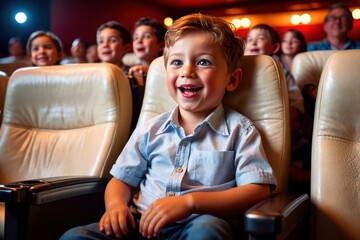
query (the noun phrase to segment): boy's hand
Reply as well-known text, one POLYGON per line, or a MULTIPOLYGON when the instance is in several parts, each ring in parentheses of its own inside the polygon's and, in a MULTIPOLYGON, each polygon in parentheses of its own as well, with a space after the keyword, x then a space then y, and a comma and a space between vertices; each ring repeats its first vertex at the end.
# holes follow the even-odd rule
POLYGON ((114 235, 118 238, 122 237, 128 234, 128 228, 127 223, 129 223, 131 227, 135 228, 135 222, 130 210, 128 206, 121 206, 119 207, 111 208, 106 210, 101 219, 100 218, 99 227, 100 231, 105 232, 105 234, 109 236, 113 234, 114 235))
POLYGON ((192 206, 192 200, 190 195, 184 195, 182 196, 176 196, 164 198, 159 199, 152 203, 148 208, 142 215, 140 222, 139 232, 141 233, 143 237, 151 238, 157 236, 162 228, 166 225, 184 219, 189 216, 193 213, 192 206))

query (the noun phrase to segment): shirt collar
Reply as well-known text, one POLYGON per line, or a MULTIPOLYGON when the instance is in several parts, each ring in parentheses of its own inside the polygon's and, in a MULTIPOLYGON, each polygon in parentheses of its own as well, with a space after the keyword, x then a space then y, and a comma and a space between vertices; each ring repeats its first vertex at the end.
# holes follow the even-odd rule
MULTIPOLYGON (((220 104, 217 108, 206 117, 206 119, 195 128, 195 131, 207 125, 214 131, 222 135, 229 135, 229 130, 225 117, 225 112, 224 108, 222 104, 220 104)), ((170 128, 174 129, 175 128, 181 128, 178 119, 179 108, 178 106, 173 109, 173 110, 169 116, 164 122, 156 133, 156 135, 161 134, 165 132, 170 128)))

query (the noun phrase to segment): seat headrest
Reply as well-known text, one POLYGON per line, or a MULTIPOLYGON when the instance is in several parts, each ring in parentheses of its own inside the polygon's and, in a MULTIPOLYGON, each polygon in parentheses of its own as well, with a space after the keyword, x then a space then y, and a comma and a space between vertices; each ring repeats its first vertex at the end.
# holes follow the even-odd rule
POLYGON ((125 83, 128 82, 126 77, 120 69, 114 65, 105 63, 98 64, 89 64, 22 68, 13 73, 10 78, 7 90, 7 95, 13 95, 6 102, 3 123, 6 123, 15 125, 19 124, 39 128, 48 128, 52 129, 73 128, 88 126, 103 122, 112 121, 116 118, 116 103, 114 99, 117 92, 113 87, 114 83, 112 79, 119 76, 125 83), (67 116, 77 116, 75 117, 65 117, 67 116))
POLYGON ((301 90, 308 84, 313 84, 318 86, 320 79, 321 73, 326 62, 330 55, 331 55, 336 51, 312 51, 308 52, 298 53, 294 58, 292 67, 292 71, 291 71, 295 81, 301 90))

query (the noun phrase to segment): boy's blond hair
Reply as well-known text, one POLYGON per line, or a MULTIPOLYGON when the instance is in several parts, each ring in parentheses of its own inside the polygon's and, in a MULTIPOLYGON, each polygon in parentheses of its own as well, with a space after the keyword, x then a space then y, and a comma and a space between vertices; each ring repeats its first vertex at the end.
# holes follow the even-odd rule
POLYGON ((183 37, 188 34, 196 32, 205 32, 210 33, 212 43, 216 44, 220 47, 222 55, 223 55, 227 63, 228 72, 232 72, 238 68, 240 68, 240 57, 244 55, 245 43, 243 39, 235 35, 234 31, 235 27, 231 24, 219 18, 211 16, 200 14, 191 14, 183 17, 175 21, 168 29, 165 35, 165 42, 164 55, 165 67, 168 59, 169 49, 177 40, 183 37))

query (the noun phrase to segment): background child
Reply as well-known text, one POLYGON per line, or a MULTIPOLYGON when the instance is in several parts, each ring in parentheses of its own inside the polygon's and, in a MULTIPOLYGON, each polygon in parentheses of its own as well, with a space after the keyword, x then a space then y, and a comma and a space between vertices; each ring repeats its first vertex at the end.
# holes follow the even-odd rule
POLYGON ((185 16, 175 21, 166 34, 164 56, 167 73, 167 86, 170 94, 178 104, 174 110, 163 114, 149 121, 147 125, 141 126, 135 130, 111 171, 113 177, 108 184, 105 194, 106 210, 99 223, 73 229, 63 235, 62 239, 97 236, 97 238, 111 236, 121 237, 128 235, 129 239, 134 239, 158 237, 162 239, 237 239, 235 233, 239 223, 237 219, 250 206, 270 196, 270 185, 274 186, 276 182, 263 150, 259 133, 251 122, 241 114, 223 106, 222 99, 226 91, 232 91, 236 89, 241 79, 240 58, 243 54, 243 41, 235 36, 233 30, 228 23, 219 18, 198 14, 185 16), (140 217, 139 228, 140 236, 129 235, 129 230, 135 227, 135 220, 132 213, 140 217), (133 198, 134 208, 129 207, 133 191, 139 188, 139 193, 133 198))
POLYGON ((141 65, 137 65, 133 66, 129 69, 129 75, 133 75, 142 77, 146 78, 146 74, 149 66, 152 61, 156 58, 161 55, 164 47, 164 37, 166 30, 166 28, 154 19, 144 18, 140 18, 135 24, 132 43, 133 51, 140 60, 141 65))
POLYGON ((88 63, 95 63, 100 62, 100 61, 97 50, 97 46, 98 45, 95 44, 91 45, 87 48, 86 53, 86 58, 88 63))
POLYGON ((111 63, 116 65, 123 69, 127 73, 127 68, 123 64, 122 60, 124 55, 130 50, 131 46, 131 35, 129 31, 125 27, 119 23, 115 21, 109 21, 100 26, 97 31, 97 37, 98 55, 101 61, 111 63))
POLYGON ((277 54, 280 58, 281 63, 282 63, 284 68, 291 72, 293 60, 296 55, 300 53, 308 51, 307 50, 307 44, 304 35, 299 31, 295 29, 290 29, 284 33, 281 43, 281 47, 277 54))
POLYGON ((0 64, 12 63, 17 62, 23 62, 28 63, 29 61, 25 53, 25 49, 23 45, 22 41, 20 37, 13 37, 9 39, 8 44, 8 49, 9 55, 8 57, 0 58, 0 64))
POLYGON ((63 56, 63 49, 61 40, 57 37, 54 33, 45 31, 36 31, 31 34, 28 40, 27 45, 27 51, 33 66, 42 66, 55 65, 59 64, 63 56))
POLYGON ((73 40, 70 51, 71 52, 71 56, 63 59, 61 62, 61 64, 65 64, 82 63, 87 63, 86 54, 87 49, 89 45, 86 40, 79 38, 77 38, 73 40))

